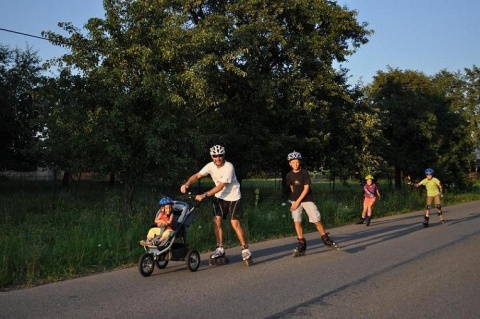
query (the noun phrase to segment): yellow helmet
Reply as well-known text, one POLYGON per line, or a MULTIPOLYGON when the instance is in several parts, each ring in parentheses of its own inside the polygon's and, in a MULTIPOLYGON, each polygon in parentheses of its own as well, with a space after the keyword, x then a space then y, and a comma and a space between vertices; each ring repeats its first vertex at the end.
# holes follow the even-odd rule
POLYGON ((373 176, 369 174, 364 178, 367 179, 373 179, 373 176))

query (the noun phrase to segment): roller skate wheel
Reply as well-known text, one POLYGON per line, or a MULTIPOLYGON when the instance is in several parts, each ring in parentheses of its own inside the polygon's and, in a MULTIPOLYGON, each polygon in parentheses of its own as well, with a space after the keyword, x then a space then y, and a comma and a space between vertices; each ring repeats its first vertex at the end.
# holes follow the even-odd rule
POLYGON ((306 251, 304 251, 294 250, 293 257, 295 258, 299 257, 304 256, 306 255, 306 251))

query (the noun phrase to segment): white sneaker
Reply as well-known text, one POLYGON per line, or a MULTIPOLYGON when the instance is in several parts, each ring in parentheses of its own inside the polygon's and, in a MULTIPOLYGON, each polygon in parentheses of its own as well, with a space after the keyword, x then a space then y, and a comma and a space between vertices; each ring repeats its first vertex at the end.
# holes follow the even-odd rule
POLYGON ((225 254, 225 250, 224 247, 218 247, 213 253, 210 257, 211 258, 217 258, 223 256, 225 254))
POLYGON ((250 258, 252 254, 251 253, 249 250, 250 249, 243 249, 242 252, 242 256, 243 260, 246 260, 250 258))

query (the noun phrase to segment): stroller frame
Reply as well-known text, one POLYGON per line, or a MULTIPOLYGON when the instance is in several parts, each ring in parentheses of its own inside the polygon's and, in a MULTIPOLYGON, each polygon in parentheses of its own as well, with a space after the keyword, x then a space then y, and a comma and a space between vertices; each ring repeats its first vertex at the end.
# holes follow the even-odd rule
MULTIPOLYGON (((194 216, 193 212, 198 206, 198 204, 193 206, 186 202, 181 200, 175 200, 173 206, 174 219, 173 226, 174 231, 170 233, 167 239, 161 242, 157 245, 144 246, 145 253, 140 256, 139 263, 139 271, 142 276, 147 277, 152 274, 156 265, 160 269, 165 269, 170 261, 185 261, 187 268, 194 273, 200 267, 200 255, 198 251, 194 249, 190 249, 186 237, 187 229, 190 225, 194 216)), ((184 195, 178 199, 189 198, 193 198, 193 195, 184 195)))

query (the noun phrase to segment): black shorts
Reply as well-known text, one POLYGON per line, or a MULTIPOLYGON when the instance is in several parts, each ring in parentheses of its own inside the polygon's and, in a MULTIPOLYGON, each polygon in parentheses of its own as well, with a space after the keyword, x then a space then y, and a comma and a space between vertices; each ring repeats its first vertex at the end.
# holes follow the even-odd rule
POLYGON ((233 201, 228 201, 214 197, 213 202, 213 216, 221 216, 225 220, 228 214, 231 214, 231 220, 241 220, 243 216, 243 212, 241 202, 241 200, 233 201))

